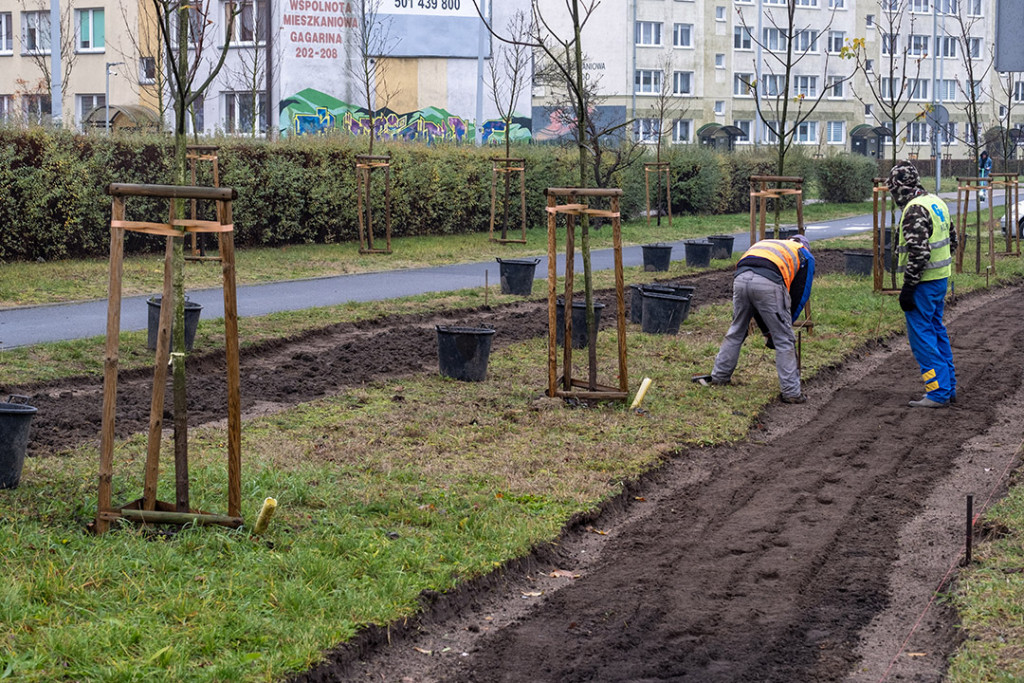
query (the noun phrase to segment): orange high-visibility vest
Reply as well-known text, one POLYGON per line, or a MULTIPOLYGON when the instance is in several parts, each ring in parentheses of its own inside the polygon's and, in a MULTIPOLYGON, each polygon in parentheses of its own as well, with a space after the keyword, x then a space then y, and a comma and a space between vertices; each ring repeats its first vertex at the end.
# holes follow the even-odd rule
POLYGON ((748 257, 757 257, 766 259, 776 265, 782 276, 788 290, 800 266, 799 250, 802 245, 794 240, 782 240, 768 239, 757 242, 746 251, 737 263, 738 266, 748 257))

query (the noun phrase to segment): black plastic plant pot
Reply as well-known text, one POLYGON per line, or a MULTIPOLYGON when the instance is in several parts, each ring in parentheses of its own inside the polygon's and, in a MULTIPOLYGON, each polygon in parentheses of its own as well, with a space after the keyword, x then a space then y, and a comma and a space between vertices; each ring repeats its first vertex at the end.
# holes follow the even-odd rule
POLYGON ((675 285, 670 284, 650 283, 652 284, 631 285, 630 310, 630 322, 638 324, 642 323, 642 317, 643 293, 648 292, 666 294, 677 296, 692 297, 696 288, 693 286, 675 285))
POLYGON ((439 370, 441 375, 462 381, 471 381, 480 382, 486 379, 491 346, 495 329, 488 327, 436 326, 438 343, 439 370))
POLYGON ((710 241, 702 240, 684 240, 685 248, 685 260, 687 267, 696 268, 704 268, 709 267, 713 249, 713 245, 710 241))
POLYGON ((645 291, 643 293, 643 301, 642 328, 643 332, 653 334, 677 334, 681 323, 685 320, 688 315, 691 297, 645 291))
POLYGON ((706 238, 713 245, 711 259, 731 259, 733 250, 734 240, 734 236, 730 235, 713 235, 706 238))
MULTIPOLYGON (((572 348, 579 349, 587 347, 589 337, 586 324, 586 305, 584 301, 572 301, 572 348)), ((559 298, 556 302, 556 343, 560 346, 564 344, 564 300, 559 298)), ((593 303, 595 324, 599 329, 601 312, 606 305, 597 301, 593 303)))
POLYGON ((644 271, 668 271, 671 260, 672 245, 659 243, 642 245, 644 271))
POLYGON ((508 259, 496 258, 499 265, 501 293, 523 296, 529 296, 532 292, 536 266, 540 262, 540 258, 524 259, 508 259))
POLYGON ((844 252, 845 262, 845 275, 867 276, 872 274, 873 270, 873 255, 869 252, 844 252))
MULTIPOLYGON (((186 297, 184 314, 185 318, 185 339, 187 352, 192 350, 202 308, 200 304, 193 302, 186 297)), ((148 350, 156 350, 162 297, 154 296, 147 301, 148 307, 148 325, 147 346, 148 350)), ((173 340, 174 330, 172 319, 171 339, 173 340)))
POLYGON ((780 227, 778 231, 778 235, 777 239, 790 239, 796 236, 799 232, 798 227, 780 227))
POLYGON ((28 443, 31 419, 38 409, 27 404, 28 396, 11 395, 6 402, 0 402, 0 489, 14 489, 19 485, 28 443))

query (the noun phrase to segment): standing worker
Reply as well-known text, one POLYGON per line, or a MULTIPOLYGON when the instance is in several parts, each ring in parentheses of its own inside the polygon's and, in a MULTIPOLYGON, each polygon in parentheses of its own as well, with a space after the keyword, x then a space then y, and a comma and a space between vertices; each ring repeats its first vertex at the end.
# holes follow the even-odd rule
POLYGON ((797 234, 793 239, 781 240, 767 239, 755 243, 738 261, 733 287, 733 319, 719 350, 711 375, 699 376, 693 379, 703 384, 722 385, 729 384, 752 318, 766 331, 766 346, 775 350, 775 361, 781 389, 781 402, 792 404, 803 403, 807 400, 802 392, 793 325, 810 297, 815 263, 806 236, 797 234))
POLYGON ((922 398, 908 403, 913 407, 941 408, 956 400, 956 378, 950 341, 943 320, 944 302, 951 270, 952 254, 957 245, 956 231, 950 229, 950 214, 947 206, 939 196, 927 193, 921 185, 917 169, 908 160, 895 164, 886 182, 894 202, 903 211, 899 229, 897 272, 903 272, 903 283, 899 297, 900 308, 905 312, 907 332, 912 352, 919 366, 926 393, 922 398))
MULTIPOLYGON (((989 178, 991 174, 993 165, 991 159, 985 150, 983 150, 980 155, 978 165, 978 178, 989 178)), ((984 203, 987 199, 987 190, 983 189, 979 191, 979 201, 984 203)), ((988 183, 984 181, 981 183, 982 187, 987 187, 988 183)))

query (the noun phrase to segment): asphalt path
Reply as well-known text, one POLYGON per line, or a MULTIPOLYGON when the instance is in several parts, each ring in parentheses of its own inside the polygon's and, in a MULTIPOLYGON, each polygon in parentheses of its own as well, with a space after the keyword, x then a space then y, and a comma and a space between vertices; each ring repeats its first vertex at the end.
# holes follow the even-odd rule
MULTIPOLYGON (((499 264, 493 261, 414 269, 386 271, 240 286, 237 290, 238 315, 242 317, 260 316, 276 312, 314 308, 353 302, 377 301, 438 292, 445 292, 484 286, 487 281, 497 287, 499 282, 499 264)), ((0 310, 0 349, 106 335, 107 300, 86 302, 23 307, 0 310)), ((873 216, 866 214, 839 220, 805 224, 805 232, 810 242, 871 230, 873 216)), ((143 330, 148 327, 148 296, 135 296, 122 299, 121 331, 143 330)), ((188 299, 202 306, 202 317, 206 320, 223 317, 224 310, 222 289, 215 288, 187 291, 188 299)), ((610 248, 592 251, 592 267, 596 270, 613 269, 613 252, 610 248)), ((643 264, 642 246, 623 247, 623 266, 638 266, 643 264)), ((741 253, 749 247, 749 231, 734 233, 734 253, 741 253)), ((548 264, 547 257, 539 257, 535 278, 546 281, 548 264)), ((684 241, 664 243, 673 245, 672 260, 682 260, 685 255, 684 241)), ((565 256, 559 254, 557 267, 559 274, 564 272, 565 256)), ((576 272, 582 272, 582 259, 577 255, 575 262, 576 272)), ((1002 204, 1002 197, 996 197, 996 205, 1002 204)))

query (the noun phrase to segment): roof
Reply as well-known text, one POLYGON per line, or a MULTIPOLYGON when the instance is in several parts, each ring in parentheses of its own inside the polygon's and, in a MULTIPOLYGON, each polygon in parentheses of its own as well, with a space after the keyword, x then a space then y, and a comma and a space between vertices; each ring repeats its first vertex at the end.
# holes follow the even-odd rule
MULTIPOLYGON (((146 127, 160 127, 160 116, 150 108, 139 105, 118 105, 110 104, 109 108, 110 126, 139 128, 146 127)), ((106 106, 92 108, 83 118, 83 125, 90 125, 101 128, 106 127, 106 106)))

